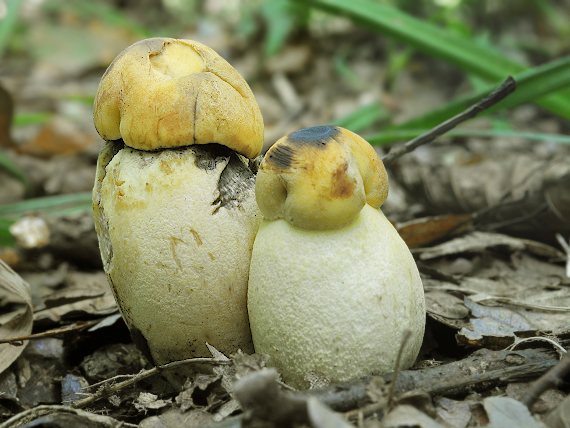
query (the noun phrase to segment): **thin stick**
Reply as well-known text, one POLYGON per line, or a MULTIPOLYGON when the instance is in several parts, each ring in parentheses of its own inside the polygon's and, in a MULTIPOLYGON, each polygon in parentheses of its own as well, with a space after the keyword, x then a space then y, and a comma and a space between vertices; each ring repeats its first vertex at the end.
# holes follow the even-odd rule
POLYGON ((461 123, 476 116, 481 112, 489 108, 502 100, 510 94, 516 89, 516 82, 510 75, 500 87, 493 91, 489 95, 467 109, 457 115, 438 125, 427 132, 401 145, 393 147, 388 154, 382 157, 383 163, 387 165, 391 163, 398 158, 414 150, 420 146, 431 142, 437 138, 455 127, 461 123))
POLYGON ((102 318, 100 319, 84 322, 78 322, 73 324, 39 333, 24 336, 0 339, 0 344, 9 343, 15 346, 19 346, 23 344, 21 343, 26 340, 33 340, 42 338, 55 336, 57 335, 74 331, 80 331, 89 328, 98 324, 106 318, 102 318))
POLYGON ((397 381, 400 368, 401 358, 406 345, 411 336, 412 333, 410 329, 407 329, 403 332, 401 345, 397 355, 396 364, 391 384, 390 385, 389 393, 387 403, 388 401, 388 407, 392 409, 394 396, 395 386, 397 381))
POLYGON ((557 233, 556 238, 563 249, 567 256, 566 263, 566 276, 570 278, 570 247, 569 243, 567 243, 561 234, 557 233))
MULTIPOLYGON (((83 408, 95 401, 110 395, 120 390, 135 384, 137 382, 149 377, 153 376, 166 370, 170 370, 182 366, 194 364, 228 365, 234 364, 232 360, 226 360, 210 358, 192 358, 190 359, 176 361, 163 365, 154 367, 151 369, 143 370, 129 379, 127 380, 108 387, 105 385, 102 387, 95 393, 87 398, 73 402, 71 407, 76 408, 83 408)), ((111 382, 112 378, 107 381, 111 382)))
POLYGON ((564 358, 556 365, 534 382, 524 396, 520 401, 530 409, 540 396, 544 392, 549 389, 554 388, 561 384, 564 377, 570 374, 570 354, 566 354, 564 358))

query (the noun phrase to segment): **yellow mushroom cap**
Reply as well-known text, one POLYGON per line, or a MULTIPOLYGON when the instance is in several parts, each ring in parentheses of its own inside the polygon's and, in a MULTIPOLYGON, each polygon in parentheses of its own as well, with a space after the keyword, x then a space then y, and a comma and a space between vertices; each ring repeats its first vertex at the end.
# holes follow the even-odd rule
POLYGON ((353 221, 366 203, 377 209, 385 201, 388 193, 388 177, 382 162, 370 144, 356 134, 343 128, 334 126, 318 126, 297 131, 282 138, 275 143, 266 154, 260 166, 256 182, 256 200, 263 215, 269 220, 284 219, 294 226, 306 229, 319 230, 340 228, 353 221))
POLYGON ((247 157, 254 158, 260 153, 263 143, 263 118, 251 90, 241 75, 213 50, 195 41, 164 38, 152 38, 135 43, 121 53, 110 65, 101 80, 94 104, 94 123, 99 134, 107 141, 122 139, 130 147, 141 150, 153 150, 199 144, 217 143, 226 146, 247 157))

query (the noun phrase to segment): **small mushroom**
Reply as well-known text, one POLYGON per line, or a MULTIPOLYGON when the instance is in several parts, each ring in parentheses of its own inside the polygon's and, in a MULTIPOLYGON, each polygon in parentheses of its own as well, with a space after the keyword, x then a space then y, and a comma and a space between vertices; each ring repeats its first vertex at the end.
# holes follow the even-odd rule
POLYGON ((120 54, 107 69, 100 83, 94 106, 94 120, 97 131, 107 141, 99 157, 93 196, 94 217, 105 271, 119 307, 134 340, 152 363, 161 364, 192 357, 210 356, 206 341, 223 353, 253 352, 246 303, 248 272, 253 243, 261 218, 254 196, 255 176, 247 158, 254 158, 260 153, 263 142, 263 124, 261 114, 250 88, 237 71, 211 49, 195 41, 154 38, 135 43, 120 54))
POLYGON ((410 329, 412 333, 402 355, 401 368, 412 366, 418 354, 423 339, 425 320, 425 308, 422 283, 414 260, 407 246, 379 208, 386 198, 388 191, 388 178, 382 162, 372 147, 358 135, 339 127, 321 126, 297 131, 281 139, 271 147, 261 163, 256 184, 256 196, 259 207, 265 218, 256 236, 251 262, 248 293, 248 308, 255 352, 271 355, 270 361, 282 374, 284 381, 297 388, 308 387, 305 374, 312 371, 320 372, 333 381, 345 381, 368 375, 386 373, 394 370, 404 330, 410 329))

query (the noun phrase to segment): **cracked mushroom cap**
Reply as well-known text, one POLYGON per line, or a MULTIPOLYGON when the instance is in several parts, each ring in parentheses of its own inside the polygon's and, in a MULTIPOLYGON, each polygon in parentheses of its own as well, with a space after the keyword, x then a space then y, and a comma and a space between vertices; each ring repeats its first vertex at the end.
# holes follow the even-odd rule
POLYGON ((164 38, 152 38, 135 43, 123 51, 110 65, 101 80, 94 104, 94 120, 96 129, 102 138, 107 141, 122 139, 126 145, 136 149, 147 151, 198 144, 217 143, 226 146, 247 157, 254 158, 260 153, 263 142, 263 122, 261 113, 251 90, 241 75, 213 50, 195 41, 164 38))
POLYGON ((297 131, 282 138, 275 143, 266 154, 260 166, 256 182, 256 198, 260 209, 267 220, 284 219, 294 226, 305 229, 320 230, 341 228, 353 221, 358 215, 365 204, 378 208, 386 200, 388 192, 388 177, 382 162, 370 144, 353 132, 337 126, 318 126, 297 131))

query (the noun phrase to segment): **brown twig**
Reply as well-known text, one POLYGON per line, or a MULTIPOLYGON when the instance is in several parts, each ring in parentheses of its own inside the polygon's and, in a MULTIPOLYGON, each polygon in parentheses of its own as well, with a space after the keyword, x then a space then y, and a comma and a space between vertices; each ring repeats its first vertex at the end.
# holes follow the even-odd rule
MULTIPOLYGON (((239 380, 234 384, 233 393, 245 412, 243 419, 247 421, 245 426, 254 421, 261 422, 265 427, 268 421, 272 426, 285 427, 296 426, 300 424, 307 425, 317 428, 322 427, 348 428, 352 426, 320 402, 317 398, 281 390, 277 381, 278 375, 276 369, 263 369, 239 380)), ((223 426, 234 426, 232 421, 223 426)))
POLYGON ((73 402, 72 407, 75 408, 83 408, 96 401, 119 391, 125 388, 133 385, 137 382, 165 371, 184 366, 195 364, 228 365, 234 364, 232 360, 226 360, 210 358, 194 358, 184 360, 176 361, 163 365, 154 367, 151 369, 143 370, 129 379, 111 386, 107 386, 107 384, 112 383, 114 379, 109 379, 97 392, 84 399, 73 402))
POLYGON ((293 393, 286 393, 279 388, 277 381, 278 375, 276 369, 263 369, 239 380, 234 384, 233 391, 234 395, 239 402, 242 409, 248 413, 248 418, 258 419, 264 421, 271 421, 277 424, 277 426, 288 426, 294 423, 304 423, 308 420, 307 407, 307 398, 293 393))
POLYGON ((392 382, 391 381, 388 397, 388 407, 391 409, 393 406, 394 394, 400 368, 401 362, 401 357, 407 343, 410 338, 412 333, 410 329, 407 329, 403 332, 401 345, 398 352, 395 369, 392 382))
MULTIPOLYGON (((425 369, 401 371, 395 383, 395 393, 398 394, 415 389, 419 389, 431 393, 453 395, 462 395, 511 381, 535 379, 557 364, 559 358, 554 352, 534 349, 514 351, 494 351, 482 349, 459 361, 425 369)), ((303 394, 314 395, 334 410, 345 412, 371 403, 367 385, 375 378, 366 378, 361 380, 342 384, 336 384, 328 387, 299 392, 303 394)), ((394 378, 394 373, 381 376, 386 382, 392 382, 394 378)))
MULTIPOLYGON (((532 349, 517 351, 492 351, 483 349, 460 361, 420 370, 407 370, 399 373, 395 382, 395 394, 418 389, 432 394, 463 395, 513 381, 522 381, 536 378, 557 364, 558 360, 554 353, 546 350, 532 349)), ((368 377, 357 381, 335 384, 322 388, 290 393, 289 397, 301 398, 314 397, 335 411, 346 412, 357 409, 367 414, 384 409, 388 403, 387 394, 375 398, 376 402, 372 402, 369 387, 379 377, 368 377)), ((221 423, 209 425, 209 428, 241 427, 242 415, 226 419, 221 423)), ((394 374, 380 376, 385 382, 392 382, 395 378, 394 374)), ((350 417, 358 416, 358 410, 344 415, 350 417)))
POLYGON ((60 405, 39 405, 30 409, 18 413, 0 424, 0 428, 16 428, 24 426, 67 426, 65 427, 73 426, 100 427, 137 428, 138 425, 128 423, 123 421, 119 422, 115 419, 111 417, 68 407, 60 405), (38 423, 38 419, 50 415, 59 416, 68 415, 76 416, 69 423, 69 419, 65 419, 66 422, 60 422, 55 419, 50 421, 46 421, 38 423))
POLYGON ((9 343, 15 346, 20 346, 24 340, 32 340, 55 336, 57 335, 74 331, 80 331, 84 329, 89 328, 98 324, 106 318, 101 318, 101 319, 84 322, 77 322, 73 324, 50 330, 40 333, 33 334, 24 336, 0 339, 0 344, 9 343))
POLYGON ((531 409, 532 405, 536 402, 542 393, 549 389, 557 387, 562 382, 564 377, 570 374, 570 354, 566 354, 566 356, 555 366, 534 382, 521 400, 522 403, 531 409))
POLYGON ((486 97, 462 112, 433 128, 429 131, 401 145, 393 147, 388 154, 382 157, 382 161, 386 166, 398 158, 414 150, 420 146, 432 142, 438 137, 451 130, 461 123, 476 116, 481 112, 489 108, 505 98, 516 89, 516 82, 510 75, 500 87, 496 89, 486 97))
POLYGON ((491 223, 484 225, 486 230, 491 230, 498 229, 503 227, 510 226, 525 222, 535 218, 548 209, 548 205, 545 203, 539 206, 534 210, 530 213, 527 213, 522 216, 500 222, 495 223, 491 223))

